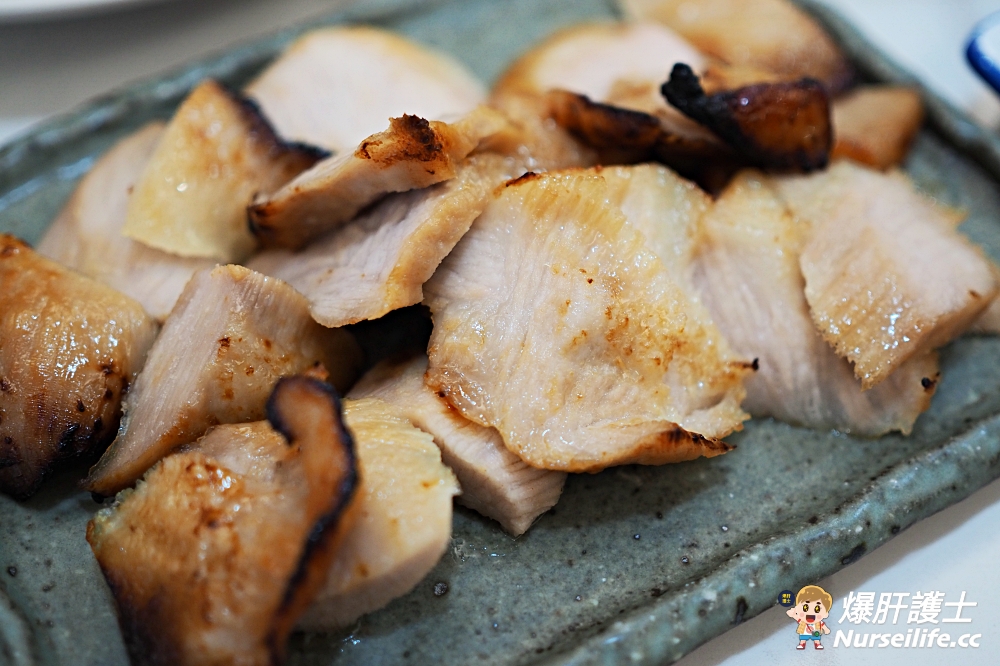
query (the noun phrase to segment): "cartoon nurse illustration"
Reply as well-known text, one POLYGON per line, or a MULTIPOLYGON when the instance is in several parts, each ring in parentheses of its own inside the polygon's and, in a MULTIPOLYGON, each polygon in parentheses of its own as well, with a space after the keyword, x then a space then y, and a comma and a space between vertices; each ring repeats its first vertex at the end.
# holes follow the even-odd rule
POLYGON ((821 641, 822 635, 832 633, 823 620, 829 616, 833 601, 832 596, 819 586, 809 585, 799 590, 793 606, 786 611, 787 615, 797 622, 797 632, 799 639, 798 650, 805 650, 807 641, 813 640, 814 649, 820 650, 824 649, 821 641))

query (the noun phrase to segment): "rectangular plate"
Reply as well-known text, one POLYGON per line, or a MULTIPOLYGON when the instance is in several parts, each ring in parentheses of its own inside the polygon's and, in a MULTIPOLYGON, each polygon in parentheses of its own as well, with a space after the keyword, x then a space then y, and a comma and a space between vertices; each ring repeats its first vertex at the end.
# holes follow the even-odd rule
MULTIPOLYGON (((459 663, 528 664, 663 663, 673 661, 730 627, 774 605, 778 592, 816 581, 854 561, 920 519, 961 499, 1000 474, 1000 339, 982 337, 961 339, 942 351, 943 378, 930 410, 918 420, 913 436, 860 440, 836 433, 805 430, 770 420, 755 420, 731 440, 739 449, 723 457, 661 467, 626 467, 570 478, 561 502, 520 539, 508 538, 495 523, 457 507, 452 548, 415 591, 359 621, 348 633, 295 635, 291 647, 290 664, 459 663), (448 583, 448 593, 437 598, 431 590, 438 581, 448 583)), ((375 13, 354 12, 296 28, 112 94, 44 126, 0 152, 0 228, 35 242, 94 159, 121 137, 154 117, 166 118, 194 83, 210 75, 237 86, 246 82, 302 30, 322 24, 367 20, 451 52, 488 82, 518 53, 556 28, 583 20, 614 18, 614 7, 600 0, 541 3, 536 0, 395 1, 375 13)), ((20 504, 0 496, 0 656, 16 664, 127 664, 110 596, 84 538, 85 524, 98 506, 72 486, 82 470, 70 470, 52 479, 34 499, 20 504)), ((998 141, 928 94, 929 122, 905 165, 920 187, 945 203, 970 211, 962 230, 995 257, 1000 257, 1000 188, 989 172, 1000 173, 998 141)), ((869 79, 913 82, 836 17, 814 8, 869 79)))

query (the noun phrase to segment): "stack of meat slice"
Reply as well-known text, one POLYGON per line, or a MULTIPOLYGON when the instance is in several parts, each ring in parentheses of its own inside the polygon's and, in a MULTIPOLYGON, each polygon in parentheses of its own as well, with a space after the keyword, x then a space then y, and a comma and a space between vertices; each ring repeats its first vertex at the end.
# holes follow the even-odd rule
POLYGON ((512 64, 489 94, 458 62, 406 40, 371 28, 326 28, 299 39, 241 94, 209 80, 196 87, 168 124, 154 123, 125 138, 94 166, 40 245, 42 252, 105 284, 72 274, 7 238, 0 259, 18 293, 4 294, 0 351, 0 490, 27 496, 66 447, 97 456, 121 417, 117 437, 83 483, 91 492, 118 497, 93 520, 87 537, 115 593, 130 650, 137 660, 277 661, 295 624, 322 629, 343 626, 412 589, 448 547, 454 497, 518 537, 557 502, 569 472, 596 472, 613 465, 670 463, 721 455, 749 415, 867 436, 910 431, 931 400, 939 375, 936 350, 979 321, 998 295, 997 269, 956 230, 957 217, 890 169, 902 159, 921 121, 920 101, 911 90, 870 87, 849 91, 851 68, 832 42, 800 11, 780 0, 763 3, 767 19, 743 12, 741 0, 631 0, 631 22, 572 27, 552 36, 512 64), (70 311, 81 327, 122 325, 120 347, 87 350, 121 377, 94 381, 93 358, 80 399, 63 380, 45 407, 53 425, 40 436, 8 413, 26 403, 32 382, 18 356, 46 355, 59 362, 73 349, 42 326, 33 337, 14 333, 34 293, 19 269, 52 281, 47 317, 70 311), (409 353, 395 355, 355 336, 392 325, 384 316, 409 305, 431 311, 433 333, 393 332, 409 353), (86 292, 121 313, 111 323, 67 302, 86 292), (187 614, 182 582, 198 580, 199 616, 187 614), (768 28, 754 33, 733 29, 741 20, 768 28), (33 452, 24 434, 44 440, 33 452), (170 625, 160 637, 149 622, 170 625))

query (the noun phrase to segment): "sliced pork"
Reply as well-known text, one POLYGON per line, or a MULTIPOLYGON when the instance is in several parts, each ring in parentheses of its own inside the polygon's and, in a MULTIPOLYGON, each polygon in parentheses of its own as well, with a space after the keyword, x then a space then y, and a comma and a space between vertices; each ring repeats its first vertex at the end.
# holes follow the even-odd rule
POLYGON ((314 148, 283 142, 253 104, 213 80, 207 80, 195 88, 176 111, 137 182, 129 202, 123 234, 152 247, 185 257, 204 257, 226 262, 241 261, 253 250, 256 241, 247 227, 245 209, 255 194, 273 192, 323 157, 325 153, 314 148))
POLYGON ((919 90, 902 86, 861 86, 834 101, 832 109, 835 141, 831 157, 846 157, 875 168, 884 169, 900 164, 905 158, 911 144, 922 124, 924 113, 919 90))
POLYGON ((376 398, 344 402, 345 422, 356 446, 361 477, 353 526, 346 534, 330 566, 325 584, 300 622, 302 628, 327 630, 347 626, 363 614, 379 609, 393 599, 409 592, 438 562, 450 543, 452 520, 452 498, 460 491, 454 476, 441 462, 441 455, 430 436, 414 427, 396 407, 376 398))
POLYGON ((80 182, 72 196, 39 243, 38 252, 104 283, 137 300, 149 314, 162 321, 166 318, 187 282, 197 270, 216 265, 213 259, 180 257, 145 245, 122 235, 131 193, 163 135, 163 123, 153 122, 121 140, 96 162, 80 182))
POLYGON ((556 504, 564 486, 566 474, 558 472, 537 469, 528 465, 506 448, 499 433, 494 428, 486 428, 468 420, 425 384, 424 375, 427 368, 427 356, 422 353, 408 360, 383 362, 364 375, 347 397, 351 398, 374 397, 393 404, 417 427, 432 435, 441 452, 443 462, 455 472, 462 489, 458 502, 500 523, 514 537, 524 533, 537 517, 556 504))
POLYGON ((213 425, 262 420, 266 401, 277 380, 320 363, 330 372, 331 382, 342 390, 356 377, 361 353, 349 332, 325 328, 311 320, 306 299, 284 282, 234 265, 198 272, 190 281, 149 354, 148 362, 138 377, 126 402, 125 415, 117 438, 89 475, 86 484, 89 490, 108 496, 132 484, 154 463, 181 445, 197 439, 213 425))
POLYGON ((659 22, 675 31, 701 51, 730 65, 749 67, 770 71, 789 79, 808 77, 819 80, 831 91, 838 91, 850 83, 852 76, 851 66, 833 40, 816 21, 789 0, 621 0, 625 15, 633 19, 659 22))
POLYGON ((289 633, 326 578, 340 539, 349 527, 358 481, 355 449, 342 421, 340 406, 330 386, 302 376, 279 381, 268 404, 267 436, 251 440, 232 425, 219 427, 189 451, 168 456, 149 471, 135 490, 120 494, 113 506, 101 510, 88 525, 87 538, 114 596, 125 643, 134 664, 274 664, 282 662, 289 633))
POLYGON ((504 129, 507 123, 502 115, 486 107, 479 107, 462 119, 451 124, 427 121, 419 117, 408 115, 391 119, 389 129, 364 139, 353 153, 345 153, 321 162, 292 181, 272 195, 258 197, 249 209, 251 227, 265 247, 301 248, 307 243, 353 219, 362 209, 387 194, 426 187, 455 177, 459 164, 485 139, 504 129))
POLYGON ((113 438, 122 412, 122 398, 142 366, 159 326, 135 301, 102 284, 67 269, 33 252, 27 245, 10 235, 0 235, 0 430, 0 491, 21 500, 33 494, 54 465, 73 458, 95 459, 113 438))
POLYGON ((885 382, 865 391, 848 361, 838 356, 815 328, 804 293, 805 282, 799 267, 799 255, 808 231, 797 223, 763 177, 753 172, 743 172, 731 183, 702 220, 696 264, 696 281, 713 318, 736 351, 757 360, 757 372, 746 381, 747 396, 742 406, 755 416, 771 416, 796 425, 875 437, 893 430, 909 433, 918 415, 928 408, 938 377, 937 355, 932 351, 920 353, 904 363, 885 382))
POLYGON ((526 176, 506 184, 424 288, 434 319, 427 383, 472 421, 499 430, 508 449, 533 466, 564 471, 594 471, 614 464, 671 462, 724 452, 730 448, 719 440, 739 427, 745 416, 739 408, 748 363, 734 355, 713 324, 698 317, 683 289, 673 281, 644 238, 609 200, 608 186, 596 172, 569 172, 526 176))
POLYGON ((384 129, 388 119, 410 114, 431 120, 449 120, 472 111, 485 97, 483 86, 463 65, 449 56, 386 31, 364 26, 340 26, 311 31, 296 41, 247 88, 246 92, 259 103, 282 136, 320 146, 337 153, 353 151, 363 139, 384 129))
POLYGON ((822 335, 840 355, 853 363, 854 371, 866 389, 876 386, 907 360, 945 344, 968 328, 993 299, 999 287, 991 266, 980 250, 954 229, 953 221, 901 176, 883 174, 843 160, 825 172, 807 177, 775 178, 775 186, 786 203, 809 229, 799 258, 811 315, 822 335))
POLYGON ((274 250, 262 252, 247 263, 250 268, 286 281, 309 299, 311 312, 316 321, 328 327, 336 327, 382 316, 395 309, 419 303, 423 297, 422 286, 484 208, 495 187, 524 171, 516 163, 497 155, 485 154, 470 158, 457 167, 457 177, 430 187, 389 196, 353 221, 313 243, 301 252, 274 250))

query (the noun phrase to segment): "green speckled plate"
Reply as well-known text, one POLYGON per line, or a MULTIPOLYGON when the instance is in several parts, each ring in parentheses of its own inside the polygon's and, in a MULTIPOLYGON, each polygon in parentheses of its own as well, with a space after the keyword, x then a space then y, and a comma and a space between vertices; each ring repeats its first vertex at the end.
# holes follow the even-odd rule
MULTIPOLYGON (((864 555, 915 522, 963 498, 1000 474, 1000 338, 965 338, 943 350, 944 376, 929 412, 921 417, 912 436, 862 440, 758 419, 732 440, 739 448, 724 457, 656 468, 627 467, 570 479, 561 502, 520 539, 510 539, 495 524, 461 508, 456 510, 452 548, 416 590, 357 623, 348 633, 296 635, 291 643, 291 664, 660 664, 676 660, 703 642, 773 605, 779 592, 818 580, 864 555), (438 582, 449 584, 445 596, 433 595, 438 582)), ((113 665, 127 662, 109 594, 84 539, 84 527, 97 505, 72 485, 82 470, 69 470, 51 481, 37 497, 22 505, 0 497, 0 663, 113 665)), ((44 126, 0 151, 0 228, 35 242, 94 158, 121 136, 153 117, 166 117, 192 84, 209 75, 239 85, 261 69, 303 26, 115 93, 44 126)), ((449 51, 490 81, 516 53, 557 27, 584 19, 614 17, 613 6, 602 1, 476 0, 427 3, 395 1, 393 8, 331 17, 327 22, 366 19, 449 51)), ((906 166, 920 186, 945 202, 970 210, 962 231, 1000 258, 1000 141, 928 95, 929 120, 906 166)), ((835 17, 820 13, 867 77, 878 80, 913 81, 835 17)))

